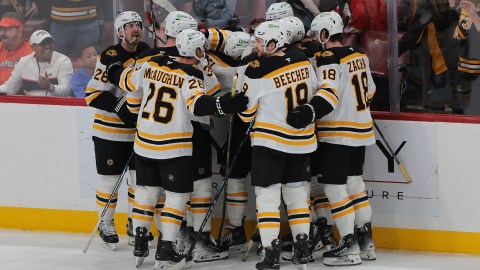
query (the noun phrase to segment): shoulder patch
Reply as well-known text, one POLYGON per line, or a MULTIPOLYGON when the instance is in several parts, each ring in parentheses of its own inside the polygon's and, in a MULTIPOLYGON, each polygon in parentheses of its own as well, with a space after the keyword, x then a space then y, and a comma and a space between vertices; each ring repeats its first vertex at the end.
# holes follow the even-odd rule
POLYGON ((248 65, 253 68, 259 68, 260 66, 260 62, 257 60, 256 60, 249 62, 248 65))
POLYGON ((329 51, 325 51, 319 55, 322 57, 329 57, 334 55, 333 52, 329 51))
POLYGON ((105 55, 113 57, 117 56, 119 54, 115 51, 117 50, 111 49, 107 51, 106 51, 105 55))

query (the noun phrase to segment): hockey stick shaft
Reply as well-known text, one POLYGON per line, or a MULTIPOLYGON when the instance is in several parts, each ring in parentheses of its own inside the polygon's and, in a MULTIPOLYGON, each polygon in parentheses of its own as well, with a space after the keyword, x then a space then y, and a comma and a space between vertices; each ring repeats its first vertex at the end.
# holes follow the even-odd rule
POLYGON ((251 121, 249 126, 246 132, 246 136, 242 141, 237 152, 233 158, 230 167, 227 168, 226 172, 221 184, 218 189, 207 212, 198 231, 196 232, 195 237, 185 257, 177 264, 170 268, 170 270, 180 270, 187 266, 187 257, 189 262, 192 258, 192 254, 196 244, 200 238, 202 231, 208 220, 225 186, 225 183, 232 171, 233 166, 238 158, 240 151, 248 140, 249 134, 252 127, 254 121, 251 121))
MULTIPOLYGON (((226 155, 225 168, 229 168, 229 163, 231 147, 231 143, 233 124, 234 115, 230 115, 229 121, 229 125, 227 137, 227 150, 226 155)), ((226 180, 223 205, 221 222, 220 223, 218 235, 217 239, 221 238, 225 220, 226 207, 228 192, 228 177, 226 180)), ((231 95, 235 97, 236 91, 237 75, 233 76, 233 81, 231 91, 231 95)))
POLYGON ((392 157, 393 157, 401 171, 408 183, 411 183, 412 181, 411 177, 410 176, 406 170, 403 165, 398 158, 386 139, 384 135, 377 124, 375 120, 371 119, 373 120, 373 123, 378 133, 385 144, 392 157))
POLYGON ((259 229, 257 224, 252 234, 252 236, 246 244, 245 243, 246 249, 244 256, 243 254, 242 261, 246 261, 248 257, 254 243, 253 238, 252 240, 253 236, 258 232, 259 229))
POLYGON ((156 26, 157 22, 156 21, 156 17, 154 13, 153 2, 153 0, 150 0, 150 10, 152 18, 152 21, 153 43, 154 48, 157 48, 157 43, 156 26))
POLYGON ((98 220, 96 225, 93 230, 87 243, 83 250, 83 253, 86 253, 93 239, 104 216, 107 211, 112 200, 115 194, 117 193, 120 186, 125 175, 128 170, 129 164, 134 155, 134 154, 133 150, 132 152, 128 159, 126 163, 123 171, 114 188, 98 220))

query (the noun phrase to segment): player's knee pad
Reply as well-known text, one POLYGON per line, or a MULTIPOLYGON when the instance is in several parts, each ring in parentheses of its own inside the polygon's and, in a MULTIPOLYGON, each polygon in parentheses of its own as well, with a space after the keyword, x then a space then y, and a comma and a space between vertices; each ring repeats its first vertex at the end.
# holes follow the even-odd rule
POLYGON ((228 180, 227 193, 239 193, 246 192, 246 179, 240 178, 229 178, 228 180))
POLYGON ((135 195, 136 195, 135 199, 136 203, 153 206, 154 207, 157 203, 159 197, 162 192, 163 188, 159 187, 145 186, 137 186, 137 189, 135 195))
POLYGON ((349 195, 354 195, 365 191, 365 185, 362 176, 348 176, 347 179, 347 191, 349 195))
POLYGON ((120 175, 100 175, 100 178, 98 188, 103 192, 107 193, 111 193, 116 185, 120 177, 120 175))
POLYGON ((348 198, 347 188, 346 185, 340 185, 326 184, 324 188, 325 194, 329 200, 331 205, 337 202, 340 202, 348 198))
POLYGON ((264 207, 262 206, 268 206, 269 208, 274 207, 278 208, 280 206, 281 196, 281 184, 275 184, 265 188, 259 187, 255 187, 255 191, 257 204, 259 209, 264 207))
POLYGON ((127 182, 128 186, 133 187, 137 186, 136 185, 136 178, 137 180, 136 174, 136 170, 129 170, 130 181, 127 182))
POLYGON ((212 191, 212 180, 210 177, 206 178, 194 181, 194 185, 192 194, 191 195, 192 198, 211 198, 212 191))
POLYGON ((283 198, 287 206, 293 203, 296 203, 300 201, 304 204, 306 205, 309 200, 309 195, 307 192, 307 187, 308 182, 303 181, 301 182, 290 183, 284 184, 282 186, 282 192, 283 198))

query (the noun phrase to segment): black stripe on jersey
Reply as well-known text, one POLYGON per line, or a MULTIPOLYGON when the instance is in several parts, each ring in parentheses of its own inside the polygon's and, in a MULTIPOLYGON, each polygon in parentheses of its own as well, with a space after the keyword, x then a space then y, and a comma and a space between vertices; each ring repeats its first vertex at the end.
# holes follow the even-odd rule
POLYGON ((262 57, 257 60, 251 61, 247 67, 245 71, 245 76, 252 79, 256 79, 261 78, 279 69, 289 65, 294 64, 299 62, 308 61, 308 59, 303 53, 298 50, 285 50, 285 55, 281 56, 262 57))
POLYGON ((177 215, 173 213, 166 211, 162 211, 161 213, 161 217, 168 217, 176 219, 181 221, 183 220, 183 216, 177 215))
POLYGON ((132 103, 128 103, 127 106, 131 108, 140 108, 141 106, 141 104, 140 103, 136 104, 132 103))
POLYGON ((155 207, 156 209, 160 209, 164 207, 164 203, 157 203, 155 207))
POLYGON ((246 203, 249 201, 246 199, 235 199, 227 198, 227 202, 236 203, 246 203))
POLYGON ((345 205, 341 207, 335 208, 331 208, 332 215, 333 214, 338 213, 351 207, 353 207, 353 202, 351 201, 345 205))
POLYGON ((326 91, 330 93, 335 96, 335 97, 338 101, 338 97, 335 93, 331 88, 321 88, 321 89, 326 91))
POLYGON ((258 221, 259 223, 268 222, 280 222, 280 218, 275 218, 271 217, 273 218, 259 218, 258 221))
POLYGON ((289 220, 296 219, 310 218, 310 213, 306 213, 302 214, 298 214, 288 215, 288 218, 289 220))
POLYGON ((134 207, 132 210, 132 213, 135 213, 148 216, 152 216, 152 217, 154 216, 154 212, 152 211, 137 209, 139 208, 134 207))
POLYGON ((321 127, 321 126, 316 128, 317 132, 330 131, 345 131, 359 133, 368 133, 373 131, 373 129, 372 127, 363 129, 348 127, 321 127))
POLYGON ((255 116, 256 112, 256 109, 254 112, 250 113, 240 112, 239 115, 244 118, 251 118, 255 116))
POLYGON ((255 127, 254 129, 253 127, 253 132, 257 132, 266 133, 270 134, 287 139, 294 140, 298 140, 302 139, 306 140, 310 139, 316 135, 314 133, 307 135, 290 135, 282 133, 278 131, 275 131, 267 129, 255 127))
POLYGON ((136 135, 140 141, 153 145, 162 145, 178 143, 191 142, 192 142, 192 138, 185 138, 171 139, 159 141, 156 141, 149 139, 143 137, 137 133, 136 135))
POLYGON ((95 123, 105 126, 109 127, 118 128, 126 128, 125 124, 121 123, 112 123, 103 121, 99 119, 95 119, 94 122, 95 123))
MULTIPOLYGON (((103 198, 97 195, 96 194, 96 199, 101 202, 103 203, 107 203, 109 200, 109 198, 103 198)), ((111 199, 110 204, 118 203, 117 202, 118 199, 117 198, 112 198, 112 201, 111 199)))
POLYGON ((329 203, 329 202, 328 198, 322 198, 314 200, 313 204, 316 205, 316 204, 329 203))

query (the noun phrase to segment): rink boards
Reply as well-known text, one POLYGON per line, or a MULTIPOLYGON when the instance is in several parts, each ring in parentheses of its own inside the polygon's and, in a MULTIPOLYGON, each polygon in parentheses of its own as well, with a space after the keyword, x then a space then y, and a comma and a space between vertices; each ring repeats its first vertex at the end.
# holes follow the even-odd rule
MULTIPOLYGON (((385 144, 377 135, 377 144, 368 147, 364 177, 367 182, 367 190, 373 210, 374 237, 378 247, 400 249, 476 253, 480 253, 480 218, 477 207, 480 203, 478 178, 480 169, 478 156, 480 128, 480 118, 411 114, 373 113, 386 138, 413 179, 409 185, 386 150, 385 144)), ((0 134, 0 160, 2 170, 0 196, 0 227, 33 230, 81 232, 91 232, 97 220, 95 192, 97 178, 91 135, 91 128, 94 110, 85 106, 82 100, 49 98, 44 99, 0 97, 0 116, 2 127, 0 134)), ((119 233, 125 233, 127 192, 124 183, 120 191, 116 218, 119 233)), ((255 218, 253 192, 250 188, 247 218, 247 227, 251 231, 255 218)), ((216 121, 217 129, 213 133, 219 144, 225 143, 226 119, 216 121)), ((213 216, 220 217, 221 200, 213 216)), ((218 172, 218 166, 214 165, 214 172, 218 172)), ((214 180, 221 181, 217 173, 214 180)))

